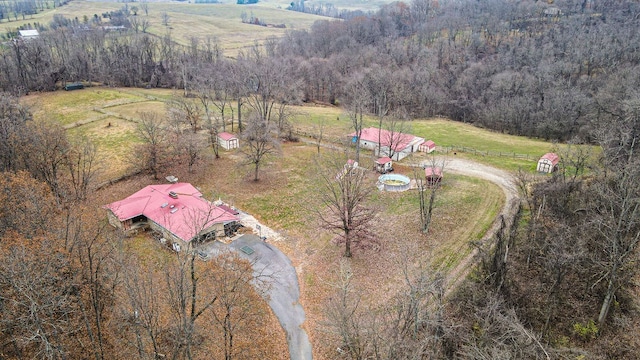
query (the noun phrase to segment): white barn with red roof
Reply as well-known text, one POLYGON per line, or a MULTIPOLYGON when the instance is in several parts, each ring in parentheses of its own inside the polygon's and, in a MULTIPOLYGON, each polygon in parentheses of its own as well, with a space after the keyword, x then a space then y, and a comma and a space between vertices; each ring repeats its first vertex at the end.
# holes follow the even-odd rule
MULTIPOLYGON (((409 134, 371 127, 362 129, 361 134, 359 139, 361 147, 366 149, 373 150, 377 156, 388 157, 397 162, 412 153, 418 151, 420 146, 426 139, 409 134)), ((350 138, 354 138, 358 135, 354 132, 349 135, 350 138)))
POLYGON ((239 147, 239 139, 234 135, 230 133, 226 132, 222 132, 218 134, 218 141, 219 145, 223 147, 224 149, 229 150, 234 149, 239 147))
POLYGON ((149 185, 126 198, 104 206, 108 211, 108 216, 110 224, 125 231, 148 227, 161 233, 164 238, 180 246, 176 249, 195 247, 197 243, 212 238, 225 235, 225 227, 239 221, 238 217, 233 213, 206 200, 198 190, 189 183, 177 183, 171 184, 149 185))
POLYGON ((557 170, 557 168, 559 161, 559 156, 554 153, 547 153, 541 157, 538 162, 537 167, 537 172, 551 173, 557 170))

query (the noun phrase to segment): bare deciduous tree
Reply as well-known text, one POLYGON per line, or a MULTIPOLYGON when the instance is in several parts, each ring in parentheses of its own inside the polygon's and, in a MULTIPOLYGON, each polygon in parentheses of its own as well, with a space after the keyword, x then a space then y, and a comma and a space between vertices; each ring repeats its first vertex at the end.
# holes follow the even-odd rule
POLYGON ((167 12, 163 12, 161 15, 161 19, 162 23, 165 27, 168 27, 170 24, 170 16, 167 12))
POLYGON ((322 142, 324 134, 326 123, 325 119, 326 118, 322 117, 317 121, 313 123, 314 134, 313 134, 318 154, 320 153, 320 149, 322 142))
POLYGON ((360 160, 360 140, 364 123, 364 114, 371 101, 364 83, 364 75, 356 73, 352 76, 347 85, 347 101, 348 115, 351 121, 355 134, 356 139, 355 146, 355 159, 358 163, 360 160))
POLYGON ((254 115, 249 118, 245 128, 242 134, 243 144, 241 149, 246 158, 246 164, 253 166, 254 176, 254 181, 258 181, 260 167, 267 156, 278 153, 280 149, 280 145, 274 134, 273 126, 259 116, 254 115))
POLYGON ((235 254, 230 252, 223 252, 210 260, 214 268, 212 272, 214 290, 218 295, 218 300, 213 306, 209 316, 217 326, 222 339, 222 345, 219 345, 223 350, 225 360, 230 360, 243 357, 259 355, 260 351, 246 346, 246 340, 251 337, 253 323, 260 321, 264 315, 257 311, 256 303, 264 300, 259 296, 264 296, 267 289, 264 279, 254 276, 252 264, 240 258, 235 254))
POLYGON ((321 183, 319 189, 318 198, 320 203, 315 212, 324 228, 338 233, 345 246, 344 257, 352 257, 352 243, 360 241, 366 241, 370 236, 368 229, 377 212, 375 208, 367 202, 374 188, 374 184, 368 180, 368 173, 365 169, 357 167, 355 163, 348 161, 345 156, 338 153, 332 153, 318 159, 317 166, 321 183))
POLYGON ((65 160, 67 169, 70 175, 70 181, 74 196, 74 198, 81 201, 86 199, 96 175, 96 164, 97 148, 89 139, 80 139, 82 140, 72 141, 70 151, 68 152, 65 160))
POLYGON ((196 251, 186 251, 178 254, 174 261, 165 271, 167 290, 167 301, 170 306, 174 320, 172 327, 173 358, 181 357, 192 360, 203 335, 197 322, 202 316, 218 299, 218 293, 207 293, 207 288, 212 286, 209 271, 206 267, 201 267, 196 264, 196 251))
POLYGON ((54 194, 59 200, 63 199, 65 195, 61 177, 65 164, 65 160, 70 149, 70 145, 65 130, 57 122, 39 121, 33 121, 28 124, 29 128, 29 137, 24 147, 27 169, 37 178, 42 180, 48 184, 54 194))
POLYGON ((167 116, 170 120, 173 126, 181 132, 180 124, 186 124, 194 133, 198 131, 200 127, 201 117, 200 108, 196 102, 191 99, 175 94, 171 98, 169 102, 167 102, 167 116))
POLYGON ((15 171, 18 167, 19 149, 19 144, 25 134, 26 126, 27 121, 31 119, 31 115, 26 107, 20 104, 18 100, 8 94, 2 93, 0 96, 0 170, 4 171, 9 170, 15 171))
POLYGON ((136 128, 137 135, 142 139, 143 143, 140 150, 136 157, 136 161, 141 161, 143 169, 149 170, 153 174, 154 179, 158 179, 158 175, 167 158, 168 132, 165 122, 157 114, 149 112, 139 113, 140 120, 136 128))
POLYGON ((417 186, 419 202, 421 231, 424 233, 428 233, 435 204, 437 194, 441 186, 441 181, 445 166, 445 160, 439 160, 434 157, 432 157, 428 163, 424 166, 422 171, 414 170, 414 178, 417 186), (426 170, 431 174, 427 178, 426 170))

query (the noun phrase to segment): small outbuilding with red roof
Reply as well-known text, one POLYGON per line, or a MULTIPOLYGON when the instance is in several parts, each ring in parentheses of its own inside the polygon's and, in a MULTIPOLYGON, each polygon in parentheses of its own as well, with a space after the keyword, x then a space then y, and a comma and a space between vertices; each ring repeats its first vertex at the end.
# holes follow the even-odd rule
POLYGON ((436 147, 436 146, 435 142, 431 140, 427 140, 419 146, 419 150, 422 152, 430 153, 434 151, 436 147))
POLYGON ((382 173, 383 174, 388 172, 393 171, 392 163, 392 159, 388 157, 383 157, 376 160, 375 161, 375 168, 378 173, 382 173))
POLYGON ((559 161, 559 156, 554 153, 547 153, 541 157, 538 162, 537 167, 537 171, 545 173, 551 173, 557 170, 559 161))
POLYGON ((234 135, 230 133, 226 132, 222 132, 218 134, 218 141, 219 145, 223 147, 224 149, 229 150, 234 149, 239 147, 239 142, 238 138, 234 135))
POLYGON ((427 185, 431 186, 440 183, 442 179, 443 174, 442 172, 442 168, 438 167, 426 167, 425 170, 425 177, 427 185))
POLYGON ((110 224, 127 232, 140 228, 148 227, 160 233, 174 244, 174 250, 193 248, 204 241, 225 235, 225 231, 238 222, 239 218, 233 213, 204 199, 201 193, 189 183, 176 183, 172 184, 149 185, 126 198, 104 206, 108 211, 108 217, 110 224))

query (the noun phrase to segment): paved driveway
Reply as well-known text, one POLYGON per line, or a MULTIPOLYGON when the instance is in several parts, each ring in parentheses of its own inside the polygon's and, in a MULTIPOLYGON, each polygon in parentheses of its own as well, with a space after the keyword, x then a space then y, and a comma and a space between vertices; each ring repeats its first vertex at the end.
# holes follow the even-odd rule
POLYGON ((300 291, 296 271, 288 257, 270 243, 261 241, 260 237, 250 234, 246 234, 227 245, 217 242, 213 242, 204 246, 202 250, 213 256, 227 246, 232 250, 237 252, 240 257, 247 259, 252 263, 254 276, 259 277, 270 285, 268 292, 268 302, 286 333, 291 360, 312 360, 312 349, 307 334, 301 327, 305 320, 304 310, 299 302, 300 291))

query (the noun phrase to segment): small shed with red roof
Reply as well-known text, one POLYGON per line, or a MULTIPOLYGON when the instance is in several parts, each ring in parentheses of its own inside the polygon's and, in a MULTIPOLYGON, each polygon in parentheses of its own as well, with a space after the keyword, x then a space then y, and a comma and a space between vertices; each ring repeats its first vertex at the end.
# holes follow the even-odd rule
POLYGON ((222 132, 218 134, 218 141, 219 145, 223 147, 224 149, 229 150, 234 149, 239 147, 239 142, 238 138, 234 135, 230 133, 226 132, 222 132))
POLYGON ((150 228, 162 234, 164 238, 173 242, 175 250, 192 248, 201 242, 225 235, 225 230, 239 221, 237 216, 223 207, 217 206, 205 199, 199 191, 189 183, 177 183, 171 184, 149 185, 126 198, 104 206, 108 211, 108 217, 110 224, 127 232, 140 228, 150 228))
POLYGON ((545 173, 551 173, 557 170, 559 161, 559 156, 554 153, 547 153, 541 157, 538 162, 537 167, 537 171, 545 173))
POLYGON ((425 177, 427 185, 433 185, 441 182, 443 174, 442 171, 443 170, 439 167, 426 167, 425 170, 425 177))
POLYGON ((436 146, 435 142, 431 140, 427 140, 419 146, 419 151, 429 153, 433 152, 435 150, 436 146))
POLYGON ((383 174, 388 172, 393 171, 392 163, 392 159, 388 157, 383 157, 376 160, 375 161, 375 168, 378 173, 382 173, 383 174))

